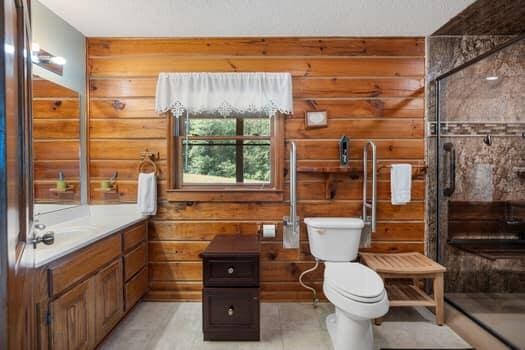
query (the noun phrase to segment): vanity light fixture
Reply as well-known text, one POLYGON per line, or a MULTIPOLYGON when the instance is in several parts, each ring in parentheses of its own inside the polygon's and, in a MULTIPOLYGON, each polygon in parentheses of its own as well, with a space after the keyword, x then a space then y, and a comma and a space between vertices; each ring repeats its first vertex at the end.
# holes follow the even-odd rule
POLYGON ((61 75, 63 74, 63 67, 67 62, 65 58, 61 56, 56 56, 42 49, 38 43, 31 43, 31 61, 35 64, 39 66, 56 74, 61 75))
POLYGON ((60 65, 62 66, 66 64, 66 59, 60 56, 50 57, 50 62, 55 64, 60 65))
POLYGON ((499 79, 499 77, 497 76, 487 76, 485 79, 488 81, 494 81, 499 79))

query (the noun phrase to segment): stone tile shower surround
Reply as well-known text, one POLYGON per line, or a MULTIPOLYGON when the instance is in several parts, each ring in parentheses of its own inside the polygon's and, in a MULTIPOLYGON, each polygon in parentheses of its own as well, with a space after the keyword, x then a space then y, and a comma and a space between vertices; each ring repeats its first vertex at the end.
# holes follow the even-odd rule
MULTIPOLYGON (((426 117, 429 127, 427 130, 435 129, 435 122, 437 118, 435 102, 436 102, 436 95, 434 79, 443 74, 495 48, 511 39, 513 36, 503 36, 485 35, 483 36, 433 36, 429 37, 427 47, 427 76, 426 80, 429 82, 426 97, 426 117)), ((436 204, 437 191, 436 162, 436 139, 432 133, 427 135, 426 143, 428 172, 426 179, 427 183, 426 192, 426 198, 428 198, 426 205, 426 251, 427 255, 436 257, 436 244, 437 220, 436 213, 437 209, 436 204)))
MULTIPOLYGON (((525 140, 522 136, 525 126, 525 94, 522 89, 525 84, 525 42, 520 41, 441 81, 440 101, 441 121, 441 143, 452 142, 456 150, 456 188, 452 196, 441 202, 440 243, 442 260, 449 270, 445 284, 448 292, 514 292, 523 291, 525 287, 525 258, 500 259, 492 260, 462 251, 447 244, 452 233, 446 231, 450 226, 448 209, 454 208, 453 203, 461 202, 474 208, 479 203, 522 201, 525 197, 525 180, 518 176, 516 169, 525 166, 525 140), (483 143, 483 137, 488 134, 493 136, 492 145, 483 143), (498 76, 497 80, 485 80, 489 76, 498 76)), ((494 37, 493 46, 484 38, 472 38, 473 44, 465 44, 465 40, 430 38, 430 74, 438 75, 438 70, 432 67, 432 58, 443 53, 444 42, 452 43, 448 51, 460 55, 459 62, 466 54, 453 45, 458 45, 462 48, 479 48, 479 54, 502 42, 502 37, 494 37)), ((500 238, 513 233, 502 230, 475 232, 475 228, 483 225, 464 225, 470 228, 463 234, 483 238, 500 238)), ((435 131, 435 90, 431 88, 428 107, 428 116, 431 128, 435 131)), ((427 144, 429 148, 429 165, 434 167, 429 173, 435 173, 435 136, 430 136, 427 144)), ((435 232, 435 200, 429 202, 429 233, 435 232)), ((478 220, 481 224, 486 217, 491 215, 490 211, 478 215, 478 220)), ((435 189, 436 179, 429 179, 429 188, 435 189)), ((431 249, 435 249, 435 237, 431 237, 431 249)), ((448 178, 446 174, 440 173, 441 179, 448 178)), ((428 198, 435 198, 436 193, 431 193, 428 198)), ((435 61, 438 67, 443 62, 435 61)), ((501 223, 506 219, 501 214, 501 223)), ((443 165, 440 171, 445 171, 443 165)))

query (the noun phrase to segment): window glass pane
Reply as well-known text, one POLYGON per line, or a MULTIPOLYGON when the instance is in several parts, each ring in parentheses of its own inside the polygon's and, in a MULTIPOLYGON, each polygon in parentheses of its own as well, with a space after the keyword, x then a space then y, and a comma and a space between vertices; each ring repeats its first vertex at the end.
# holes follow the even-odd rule
POLYGON ((249 184, 263 184, 270 183, 270 167, 270 141, 247 141, 225 140, 210 141, 184 140, 182 150, 183 184, 234 184, 238 183, 249 184), (237 158, 237 152, 242 152, 242 157, 237 158))
POLYGON ((181 117, 181 134, 192 136, 249 136, 270 136, 270 124, 271 120, 267 117, 249 116, 245 116, 238 119, 234 117, 208 116, 198 115, 191 116, 190 114, 189 118, 181 117), (237 123, 243 124, 239 134, 237 134, 237 123))
POLYGON ((267 141, 244 141, 243 154, 244 162, 243 166, 244 172, 244 183, 271 183, 270 173, 271 174, 270 168, 271 168, 270 162, 271 158, 270 153, 270 143, 267 141))
POLYGON ((270 124, 270 118, 243 118, 244 128, 244 136, 271 136, 270 129, 271 131, 270 124))
POLYGON ((221 117, 217 118, 191 117, 187 120, 184 118, 183 126, 184 124, 184 133, 182 134, 193 136, 236 136, 236 120, 232 118, 225 118, 221 117))

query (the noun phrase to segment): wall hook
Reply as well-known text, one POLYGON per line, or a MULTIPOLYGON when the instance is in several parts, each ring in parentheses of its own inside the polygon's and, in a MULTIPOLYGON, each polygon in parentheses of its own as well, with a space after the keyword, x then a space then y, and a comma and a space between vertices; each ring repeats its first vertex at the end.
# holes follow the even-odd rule
POLYGON ((491 146, 492 144, 492 136, 490 134, 486 134, 488 135, 484 136, 483 141, 486 145, 491 146))

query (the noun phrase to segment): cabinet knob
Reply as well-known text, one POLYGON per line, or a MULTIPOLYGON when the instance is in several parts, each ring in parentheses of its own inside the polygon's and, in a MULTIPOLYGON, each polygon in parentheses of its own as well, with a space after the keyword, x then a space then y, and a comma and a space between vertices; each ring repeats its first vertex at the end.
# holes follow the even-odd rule
POLYGON ((228 310, 228 316, 230 316, 230 317, 234 315, 234 307, 232 306, 230 306, 228 310))
POLYGON ((227 270, 228 274, 230 274, 230 275, 234 273, 235 270, 234 267, 229 267, 227 270))

